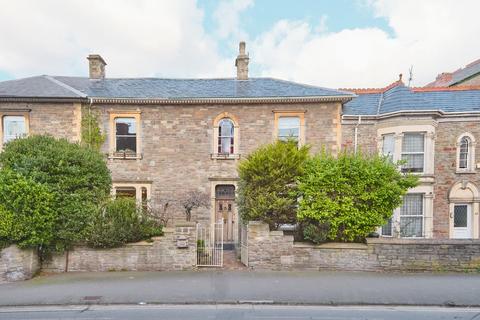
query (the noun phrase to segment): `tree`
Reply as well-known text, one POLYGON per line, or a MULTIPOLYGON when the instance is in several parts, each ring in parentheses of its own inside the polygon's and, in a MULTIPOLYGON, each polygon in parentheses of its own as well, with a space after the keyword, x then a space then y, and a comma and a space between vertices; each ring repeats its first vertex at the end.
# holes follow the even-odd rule
POLYGON ((31 136, 27 138, 14 140, 6 144, 4 149, 0 156, 0 166, 17 174, 37 184, 44 186, 53 197, 53 207, 55 218, 54 233, 50 242, 48 248, 42 247, 44 251, 61 251, 69 247, 75 242, 83 239, 85 229, 99 205, 110 195, 111 183, 111 176, 103 157, 98 151, 70 142, 65 139, 58 139, 48 136, 31 136))
POLYGON ((409 188, 416 186, 417 178, 410 174, 403 174, 398 169, 398 165, 391 163, 387 158, 376 155, 357 154, 344 152, 335 157, 325 152, 322 152, 306 162, 304 174, 299 178, 299 188, 301 195, 298 213, 298 218, 307 226, 304 230, 305 237, 311 240, 317 239, 341 241, 358 241, 363 239, 390 218, 394 209, 401 205, 403 196, 409 188), (318 233, 325 232, 324 236, 318 233))
POLYGON ((299 148, 296 141, 278 141, 259 148, 240 163, 238 170, 240 180, 238 186, 238 202, 239 212, 243 221, 259 220, 268 223, 271 229, 277 229, 281 224, 296 223, 296 217, 298 193, 297 180, 303 173, 303 166, 308 157, 309 147, 303 146, 299 148))
POLYGON ((180 198, 179 203, 184 210, 186 216, 186 220, 189 221, 191 220, 191 215, 193 210, 201 207, 208 208, 210 205, 210 197, 206 193, 196 190, 188 191, 183 194, 180 198))

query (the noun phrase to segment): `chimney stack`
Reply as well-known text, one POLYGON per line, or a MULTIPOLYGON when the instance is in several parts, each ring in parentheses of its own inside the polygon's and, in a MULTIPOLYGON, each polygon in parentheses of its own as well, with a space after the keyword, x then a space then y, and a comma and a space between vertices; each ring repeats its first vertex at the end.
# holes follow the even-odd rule
POLYGON ((92 79, 104 79, 105 77, 105 66, 107 65, 105 61, 100 55, 96 54, 90 54, 87 58, 89 61, 89 78, 92 79))
POLYGON ((236 59, 235 64, 235 65, 237 69, 237 80, 247 80, 248 78, 248 68, 249 58, 248 54, 245 53, 245 49, 246 45, 244 41, 239 42, 239 54, 236 59))

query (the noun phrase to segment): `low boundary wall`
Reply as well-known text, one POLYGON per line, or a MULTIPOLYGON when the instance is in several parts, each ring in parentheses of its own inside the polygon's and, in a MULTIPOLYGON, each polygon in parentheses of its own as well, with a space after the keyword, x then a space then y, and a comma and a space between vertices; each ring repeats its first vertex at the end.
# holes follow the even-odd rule
POLYGON ((283 231, 270 231, 267 224, 256 222, 250 222, 247 227, 248 259, 247 263, 250 268, 262 270, 323 270, 378 271, 420 272, 427 271, 440 272, 444 271, 461 272, 480 272, 480 240, 456 240, 412 239, 374 238, 368 239, 366 244, 350 243, 329 243, 318 245, 306 243, 295 243, 293 237, 289 235, 284 235, 283 231))
POLYGON ((153 242, 141 242, 128 244, 122 247, 111 249, 94 249, 86 247, 78 247, 61 255, 54 255, 52 259, 48 262, 43 264, 42 271, 51 272, 71 272, 75 271, 84 272, 113 271, 152 271, 175 270, 185 270, 194 269, 196 264, 196 248, 194 228, 190 227, 177 227, 175 228, 164 228, 164 236, 152 238, 153 242), (177 248, 177 236, 184 236, 188 238, 188 248, 177 248))
POLYGON ((26 280, 31 278, 34 274, 38 272, 40 265, 39 259, 36 251, 29 249, 25 250, 19 249, 15 244, 0 250, 0 282, 26 280))

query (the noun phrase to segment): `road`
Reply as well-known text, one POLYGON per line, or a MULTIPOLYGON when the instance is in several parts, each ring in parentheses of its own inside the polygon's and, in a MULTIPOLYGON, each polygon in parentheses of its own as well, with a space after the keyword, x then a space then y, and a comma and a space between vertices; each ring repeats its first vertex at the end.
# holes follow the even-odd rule
POLYGON ((425 274, 356 273, 340 272, 288 272, 216 271, 194 271, 190 272, 116 272, 94 273, 71 273, 37 277, 29 281, 0 284, 0 306, 39 305, 131 304, 142 302, 161 304, 228 304, 240 302, 255 302, 262 301, 280 304, 349 305, 397 305, 480 306, 480 274, 425 274))
POLYGON ((18 308, 6 307, 0 308, 0 319, 17 320, 93 320, 107 320, 111 319, 122 320, 171 319, 196 320, 217 319, 242 320, 246 319, 265 320, 289 319, 298 320, 308 319, 327 320, 366 320, 370 319, 379 320, 383 319, 394 320, 406 319, 425 320, 453 319, 458 320, 464 320, 480 319, 480 309, 432 307, 413 307, 357 306, 339 307, 317 306, 277 306, 255 305, 163 305, 151 306, 147 305, 137 306, 117 305, 119 306, 98 306, 82 307, 76 306, 22 307, 18 308))

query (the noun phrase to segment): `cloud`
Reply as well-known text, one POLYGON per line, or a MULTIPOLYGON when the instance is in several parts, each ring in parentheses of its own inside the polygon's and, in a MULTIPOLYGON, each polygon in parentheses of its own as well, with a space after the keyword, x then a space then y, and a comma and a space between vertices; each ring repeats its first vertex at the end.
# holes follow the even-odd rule
POLYGON ((220 2, 217 8, 213 14, 215 20, 217 24, 217 30, 216 32, 221 39, 229 38, 230 37, 240 39, 245 39, 247 35, 242 29, 240 25, 240 14, 245 10, 253 6, 254 2, 253 0, 229 0, 220 2))
POLYGON ((408 70, 413 64, 414 72, 414 85, 423 85, 433 80, 437 74, 443 71, 452 71, 478 58, 480 50, 480 41, 476 41, 480 27, 480 20, 477 16, 480 11, 480 2, 475 0, 450 1, 428 0, 417 1, 411 0, 376 0, 367 3, 377 16, 385 18, 394 32, 394 37, 377 27, 346 29, 336 32, 318 32, 326 29, 325 22, 322 28, 310 25, 307 21, 280 20, 269 30, 255 39, 251 47, 251 62, 261 64, 262 75, 267 75, 320 85, 335 87, 358 87, 383 86, 398 79, 398 74, 403 72, 408 79, 408 70))
POLYGON ((211 36, 205 33, 203 26, 203 12, 197 6, 195 0, 158 1, 154 0, 127 0, 123 1, 111 0, 71 0, 67 1, 53 0, 32 1, 26 0, 0 0, 0 70, 16 77, 44 74, 86 75, 88 70, 86 56, 90 53, 99 53, 107 60, 107 76, 149 76, 172 77, 221 76, 234 74, 233 61, 228 62, 218 54, 217 41, 211 36))

